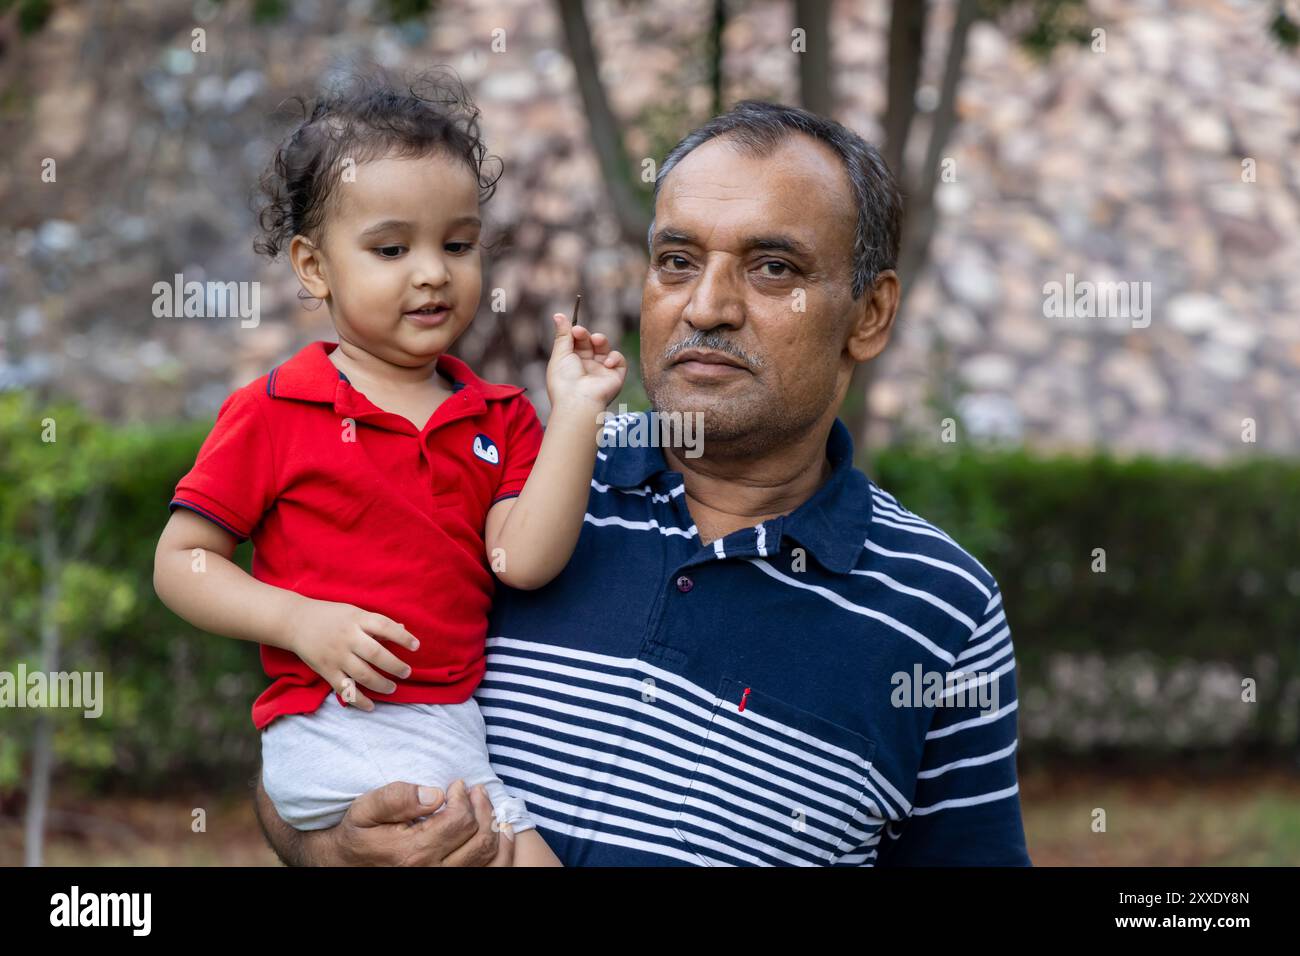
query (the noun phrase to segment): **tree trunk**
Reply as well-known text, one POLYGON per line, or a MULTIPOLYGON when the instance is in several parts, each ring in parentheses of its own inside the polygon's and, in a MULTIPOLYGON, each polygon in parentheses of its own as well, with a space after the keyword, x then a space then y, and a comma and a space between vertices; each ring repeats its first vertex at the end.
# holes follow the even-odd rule
POLYGON ((639 247, 646 245, 651 211, 633 187, 633 166, 627 154, 619 123, 613 113, 599 76, 599 62, 582 0, 555 0, 590 130, 590 139, 597 155, 605 187, 613 206, 621 234, 626 241, 639 247))
MULTIPOLYGON (((928 6, 923 0, 894 0, 891 10, 889 41, 888 90, 882 155, 896 179, 903 194, 902 233, 904 241, 907 235, 910 183, 904 163, 907 142, 916 108, 915 98, 921 70, 924 36, 928 6)), ((871 361, 856 365, 849 388, 850 402, 845 414, 846 422, 855 444, 860 465, 870 473, 872 452, 867 441, 867 424, 869 420, 869 399, 880 355, 871 361)), ((911 274, 898 270, 900 282, 906 284, 911 280, 911 274)))
POLYGON ((712 113, 716 116, 723 111, 724 105, 723 91, 724 81, 723 61, 724 57, 724 38, 727 20, 726 0, 714 0, 709 39, 709 77, 711 93, 712 113))
POLYGON ((805 109, 826 117, 834 117, 834 102, 831 84, 830 0, 795 0, 794 11, 795 27, 805 30, 806 49, 797 56, 801 104, 805 109))
MULTIPOLYGON (((978 0, 959 0, 947 50, 939 102, 932 116, 926 152, 922 167, 915 176, 900 175, 901 167, 896 172, 902 182, 915 182, 915 188, 905 195, 902 238, 898 269, 901 287, 898 319, 904 318, 909 294, 928 264, 930 247, 936 222, 933 200, 939 173, 938 166, 957 123, 956 100, 963 73, 970 29, 978 16, 978 0)), ((860 382, 850 387, 860 387, 863 416, 860 429, 853 433, 862 450, 860 457, 864 468, 870 469, 869 450, 866 446, 866 424, 869 420, 869 398, 877 367, 888 347, 871 362, 858 368, 860 382)), ((893 114, 893 42, 903 31, 895 31, 891 25, 891 101, 889 109, 893 114)), ((905 155, 905 142, 895 145, 887 143, 887 148, 901 156, 905 155)), ((896 0, 894 10, 909 6, 907 0, 896 0)), ((900 129, 906 125, 897 119, 900 129)), ((923 30, 923 23, 916 28, 923 30)))
POLYGON ((891 12, 889 41, 888 82, 886 113, 884 131, 883 157, 902 187, 907 187, 903 177, 905 149, 916 107, 916 92, 920 76, 927 11, 927 3, 915 0, 895 0, 891 12))
MULTIPOLYGON (((46 706, 38 711, 34 736, 33 755, 25 822, 25 866, 42 866, 45 823, 49 801, 53 762, 53 726, 50 707, 46 706)), ((60 561, 53 505, 46 501, 41 505, 39 519, 42 574, 42 586, 40 606, 41 666, 43 674, 52 674, 57 671, 60 637, 57 614, 60 598, 60 561)))
POLYGON ((978 15, 978 0, 959 0, 947 54, 939 102, 933 117, 928 145, 916 192, 910 209, 900 262, 902 274, 914 277, 919 276, 926 266, 935 223, 933 199, 938 179, 938 168, 957 122, 956 101, 964 67, 970 29, 978 15))

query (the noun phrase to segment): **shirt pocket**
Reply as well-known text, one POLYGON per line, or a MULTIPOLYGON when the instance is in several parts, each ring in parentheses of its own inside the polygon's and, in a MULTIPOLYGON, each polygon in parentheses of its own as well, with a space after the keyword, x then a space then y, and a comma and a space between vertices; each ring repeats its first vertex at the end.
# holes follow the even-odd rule
POLYGON ((678 836, 709 865, 827 865, 866 838, 861 833, 850 833, 866 790, 876 743, 850 729, 795 706, 737 679, 726 677, 721 682, 700 751, 673 823, 678 836))

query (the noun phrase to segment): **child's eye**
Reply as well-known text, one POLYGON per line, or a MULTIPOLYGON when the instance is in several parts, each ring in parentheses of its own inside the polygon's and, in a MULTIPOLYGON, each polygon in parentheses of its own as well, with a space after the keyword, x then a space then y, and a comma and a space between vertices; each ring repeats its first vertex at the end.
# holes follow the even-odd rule
POLYGON ((450 252, 454 254, 460 254, 468 252, 472 249, 474 244, 471 242, 454 242, 447 243, 445 248, 450 252))
POLYGON ((378 247, 374 250, 381 258, 395 258, 406 247, 398 245, 378 247), (385 253, 397 250, 392 256, 385 253))

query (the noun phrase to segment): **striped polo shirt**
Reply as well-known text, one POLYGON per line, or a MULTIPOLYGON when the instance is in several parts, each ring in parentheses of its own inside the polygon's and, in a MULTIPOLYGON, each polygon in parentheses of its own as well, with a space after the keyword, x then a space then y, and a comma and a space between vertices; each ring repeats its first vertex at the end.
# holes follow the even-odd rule
POLYGON ((508 788, 524 798, 542 834, 565 865, 1030 865, 1021 818, 1016 767, 1017 709, 1013 644, 998 585, 993 576, 949 536, 912 512, 853 465, 851 438, 842 422, 835 421, 825 448, 833 473, 809 500, 792 512, 703 544, 686 505, 682 474, 668 469, 660 447, 630 446, 636 416, 613 419, 596 465, 587 512, 574 556, 560 576, 539 591, 498 590, 489 631, 487 671, 475 694, 486 721, 491 762, 508 788))

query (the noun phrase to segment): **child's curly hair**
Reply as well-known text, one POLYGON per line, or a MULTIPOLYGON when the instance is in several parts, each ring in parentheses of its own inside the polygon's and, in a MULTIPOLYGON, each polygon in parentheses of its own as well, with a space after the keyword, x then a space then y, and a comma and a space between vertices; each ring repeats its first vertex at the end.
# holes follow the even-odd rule
POLYGON ((274 158, 259 180, 257 214, 261 235, 252 243, 255 252, 275 259, 298 233, 318 241, 328 204, 339 181, 341 160, 350 159, 356 164, 390 155, 413 158, 440 151, 466 163, 478 181, 480 203, 492 197, 501 174, 501 159, 489 155, 479 133, 479 111, 457 74, 447 66, 418 73, 411 81, 395 84, 381 67, 352 72, 346 83, 323 92, 313 104, 298 96, 288 100, 301 108, 302 118, 277 149, 274 158))

